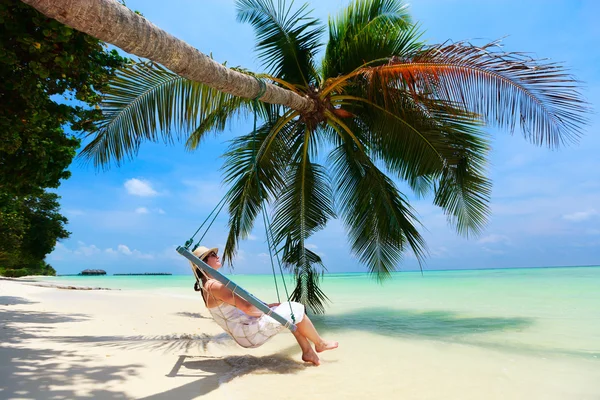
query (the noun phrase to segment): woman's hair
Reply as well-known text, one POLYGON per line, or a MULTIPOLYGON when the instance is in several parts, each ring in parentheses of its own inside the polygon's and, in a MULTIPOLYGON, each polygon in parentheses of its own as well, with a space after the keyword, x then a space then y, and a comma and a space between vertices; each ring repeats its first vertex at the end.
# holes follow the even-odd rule
MULTIPOLYGON (((205 273, 197 266, 190 261, 191 264, 196 276, 196 281, 194 285, 194 290, 201 293, 205 305, 207 305, 204 287, 207 281, 207 277, 205 273), (198 276, 200 279, 200 281, 198 281, 198 276)), ((208 255, 201 260, 206 263, 208 258, 208 255)))

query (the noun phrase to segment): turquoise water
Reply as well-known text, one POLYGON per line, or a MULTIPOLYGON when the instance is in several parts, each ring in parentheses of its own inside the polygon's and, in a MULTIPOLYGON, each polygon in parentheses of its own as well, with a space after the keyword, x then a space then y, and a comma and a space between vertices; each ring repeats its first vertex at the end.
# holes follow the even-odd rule
MULTIPOLYGON (((546 357, 563 357, 600 362, 600 267, 570 267, 566 268, 548 268, 456 271, 410 272, 395 273, 391 279, 379 284, 371 277, 363 273, 329 274, 324 277, 322 287, 330 300, 326 315, 313 317, 319 330, 340 333, 357 331, 389 338, 427 340, 470 345, 494 350, 546 357)), ((94 277, 66 276, 43 279, 56 283, 109 288, 133 291, 151 291, 165 295, 190 297, 198 295, 192 290, 194 279, 190 276, 114 276, 94 277)), ((267 302, 277 301, 272 275, 229 275, 234 281, 267 302)), ((293 286, 288 281, 288 291, 293 286)))

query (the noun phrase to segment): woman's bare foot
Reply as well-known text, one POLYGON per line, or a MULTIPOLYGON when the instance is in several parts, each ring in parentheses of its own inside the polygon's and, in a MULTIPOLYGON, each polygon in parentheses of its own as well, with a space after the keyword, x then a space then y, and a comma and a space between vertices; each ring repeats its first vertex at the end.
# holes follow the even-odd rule
POLYGON ((334 349, 338 347, 338 342, 336 341, 327 341, 323 340, 320 344, 315 344, 315 348, 318 353, 322 352, 326 350, 330 350, 334 349))
POLYGON ((315 366, 319 366, 320 364, 320 360, 318 356, 311 347, 310 350, 303 352, 302 356, 302 360, 306 362, 309 362, 315 365, 315 366))

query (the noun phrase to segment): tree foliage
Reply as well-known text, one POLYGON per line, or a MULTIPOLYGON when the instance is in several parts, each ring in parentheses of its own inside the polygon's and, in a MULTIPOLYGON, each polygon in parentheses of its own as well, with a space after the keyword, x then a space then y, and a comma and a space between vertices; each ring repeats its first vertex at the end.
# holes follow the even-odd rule
MULTIPOLYGON (((324 266, 322 258, 310 249, 309 238, 337 216, 345 223, 352 254, 380 279, 397 269, 407 251, 423 261, 427 253, 417 216, 396 183, 404 182, 419 195, 432 195, 433 204, 440 207, 457 232, 466 236, 481 233, 488 219, 491 184, 486 171, 490 145, 484 126, 497 126, 512 133, 519 130, 533 144, 557 147, 578 137, 587 109, 579 94, 578 84, 561 65, 533 59, 521 53, 505 53, 497 43, 478 46, 465 42, 429 45, 421 41, 418 26, 410 19, 405 3, 399 0, 353 0, 335 17, 329 18, 327 42, 322 40, 327 28, 312 15, 307 5, 295 7, 292 2, 268 0, 237 0, 238 20, 252 25, 256 35, 258 57, 267 73, 255 75, 312 100, 315 107, 308 112, 260 103, 257 107, 262 121, 256 132, 236 138, 225 155, 224 178, 230 189, 227 194, 230 220, 223 260, 232 264, 240 241, 249 236, 261 210, 273 210, 272 225, 275 251, 297 279, 292 298, 322 313, 326 297, 318 285, 324 266)), ((207 131, 221 132, 232 118, 248 111, 248 101, 220 94, 201 84, 181 78, 154 64, 137 64, 120 71, 106 95, 107 119, 101 122, 91 146, 83 154, 101 166, 135 153, 143 141, 172 140, 184 128, 191 148, 196 148, 207 131), (166 84, 177 89, 165 95, 166 84)))
POLYGON ((45 256, 53 250, 58 240, 67 238, 70 233, 64 228, 68 220, 59 213, 59 195, 45 192, 39 195, 15 196, 7 194, 0 195, 0 227, 3 239, 0 245, 0 254, 4 254, 4 260, 0 260, 0 274, 8 276, 18 276, 40 274, 54 274, 54 269, 44 262, 45 256))
POLYGON ((91 131, 103 114, 98 106, 103 91, 116 68, 124 65, 127 61, 114 50, 108 51, 103 43, 44 16, 34 9, 16 0, 0 0, 0 90, 0 193, 0 223, 3 227, 0 234, 0 263, 19 265, 38 265, 38 270, 48 270, 43 263, 44 256, 53 250, 56 240, 68 236, 63 226, 67 220, 58 214, 58 196, 45 192, 45 188, 57 188, 62 180, 71 176, 67 168, 74 159, 80 140, 65 131, 66 126, 74 131, 91 131))

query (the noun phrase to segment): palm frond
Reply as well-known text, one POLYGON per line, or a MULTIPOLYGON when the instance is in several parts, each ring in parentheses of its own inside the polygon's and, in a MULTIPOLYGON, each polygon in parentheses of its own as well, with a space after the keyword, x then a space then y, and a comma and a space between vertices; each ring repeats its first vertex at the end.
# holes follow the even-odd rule
POLYGON ((237 113, 247 109, 250 103, 247 99, 243 99, 218 91, 200 83, 183 78, 169 71, 160 65, 148 62, 140 62, 129 65, 118 71, 105 94, 101 105, 104 118, 97 124, 98 130, 88 135, 93 140, 85 146, 79 156, 92 162, 97 167, 107 167, 112 160, 118 165, 125 159, 134 157, 144 141, 153 142, 162 141, 168 144, 185 138, 193 132, 188 144, 192 149, 197 146, 205 132, 224 130, 226 121, 237 113))
POLYGON ((343 95, 333 95, 332 104, 339 104, 346 110, 357 116, 354 122, 358 128, 353 130, 368 133, 368 140, 372 156, 377 157, 384 161, 389 169, 405 180, 410 180, 417 177, 441 171, 444 164, 444 151, 448 149, 439 130, 437 121, 427 116, 422 110, 409 101, 400 102, 379 106, 377 101, 371 101, 363 97, 343 95))
POLYGON ((479 115, 485 123, 509 129, 512 134, 518 125, 524 134, 532 143, 554 147, 574 140, 580 135, 582 126, 586 121, 583 115, 589 110, 579 94, 577 82, 566 73, 563 67, 557 64, 545 64, 519 53, 507 53, 496 50, 497 42, 480 47, 474 46, 467 43, 434 46, 409 59, 393 60, 387 65, 364 69, 362 73, 374 83, 372 89, 376 91, 383 87, 400 87, 416 95, 426 95, 433 98, 451 102, 462 108, 465 112, 479 115))
POLYGON ((276 242, 282 242, 290 234, 293 240, 301 241, 307 238, 317 230, 323 228, 328 220, 335 215, 332 206, 333 193, 326 171, 321 165, 311 162, 309 154, 310 137, 313 133, 305 130, 304 135, 296 136, 295 155, 290 161, 285 180, 286 184, 279 194, 276 202, 273 226, 276 242))
POLYGON ((392 56, 404 56, 412 53, 423 45, 417 41, 420 35, 417 28, 411 24, 411 19, 408 13, 408 6, 401 1, 395 0, 354 0, 335 18, 329 18, 329 38, 323 63, 323 73, 325 77, 334 77, 348 73, 368 62, 388 58, 392 56))
POLYGON ((317 266, 322 264, 320 258, 307 249, 305 242, 313 233, 323 228, 329 219, 336 216, 332 206, 333 193, 326 171, 321 165, 311 162, 311 156, 315 151, 310 148, 316 146, 316 133, 304 128, 303 134, 296 134, 290 147, 294 154, 287 169, 286 182, 275 202, 275 211, 272 226, 275 243, 286 243, 284 254, 285 264, 296 273, 296 299, 304 304, 309 305, 315 310, 321 310, 325 299, 320 297, 317 292, 310 290, 308 286, 315 285, 315 274, 317 266), (314 298, 309 298, 309 291, 314 298))
POLYGON ((278 1, 277 5, 271 0, 237 0, 237 17, 239 22, 249 22, 254 28, 258 40, 257 49, 259 57, 267 71, 276 77, 289 83, 302 85, 306 87, 315 81, 317 77, 314 61, 316 53, 321 45, 320 39, 324 29, 318 19, 310 17, 310 11, 307 3, 293 11, 293 0, 289 6, 285 0, 278 1))
POLYGON ((268 121, 257 130, 256 134, 251 133, 240 137, 233 140, 225 156, 224 171, 224 182, 230 186, 226 196, 229 209, 229 233, 223 255, 224 263, 233 264, 238 245, 240 239, 245 239, 251 233, 256 217, 260 212, 263 203, 279 192, 284 185, 285 172, 291 156, 288 141, 295 128, 292 124, 281 126, 275 121, 268 121), (266 141, 270 141, 270 146, 263 152, 263 156, 259 157, 258 149, 263 148, 266 141))
POLYGON ((290 300, 301 303, 308 307, 315 313, 320 314, 325 313, 325 305, 329 300, 319 286, 320 279, 325 268, 319 255, 308 249, 298 241, 293 241, 289 236, 283 247, 283 255, 282 260, 286 268, 293 271, 296 279, 296 285, 290 296, 290 300), (317 268, 322 270, 318 272, 317 268))
POLYGON ((489 204, 491 193, 491 182, 483 175, 474 172, 469 169, 469 163, 468 159, 464 159, 461 163, 453 168, 446 170, 443 175, 439 180, 435 190, 435 204, 443 208, 445 211, 450 223, 455 226, 460 234, 467 236, 472 233, 479 234, 484 230, 490 211, 488 204, 489 204))
POLYGON ((336 187, 336 197, 340 212, 349 231, 351 249, 378 279, 386 279, 402 260, 404 251, 410 248, 421 263, 426 253, 426 244, 415 226, 418 221, 412 209, 391 180, 376 167, 366 154, 357 149, 346 136, 330 155, 336 187))
POLYGON ((455 226, 459 234, 466 236, 479 234, 483 231, 490 213, 489 205, 492 185, 490 180, 486 176, 487 156, 490 148, 486 141, 478 135, 472 135, 468 132, 460 132, 450 137, 455 146, 457 161, 448 164, 440 176, 436 179, 434 203, 443 208, 451 225, 455 226))

